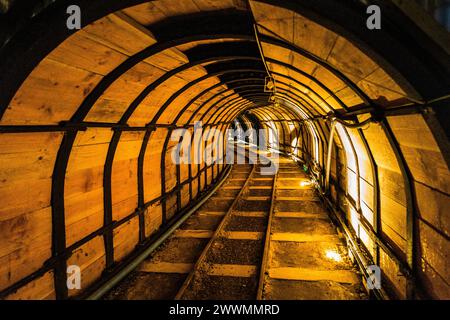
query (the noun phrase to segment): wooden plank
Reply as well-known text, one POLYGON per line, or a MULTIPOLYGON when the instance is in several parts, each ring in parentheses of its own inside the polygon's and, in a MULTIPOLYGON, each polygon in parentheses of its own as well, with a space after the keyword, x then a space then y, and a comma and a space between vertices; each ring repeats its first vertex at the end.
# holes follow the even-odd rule
POLYGON ((78 133, 68 162, 65 185, 65 206, 66 228, 66 242, 69 245, 79 240, 83 237, 100 228, 103 224, 103 169, 107 151, 109 146, 109 141, 112 135, 112 131, 108 129, 90 129, 78 133))
POLYGON ((276 241, 299 242, 335 242, 339 241, 339 240, 338 236, 334 235, 315 235, 304 233, 292 233, 276 232, 272 234, 271 239, 272 241, 276 241))
POLYGON ((360 50, 348 40, 340 36, 335 43, 333 49, 327 59, 333 66, 342 72, 356 83, 358 80, 363 79, 375 71, 379 66, 367 55, 360 50), (350 61, 348 57, 351 57, 350 61))
POLYGON ((146 209, 145 216, 145 236, 148 237, 158 230, 162 223, 162 208, 160 204, 161 203, 156 203, 146 209))
POLYGON ((422 184, 416 182, 414 185, 416 192, 416 196, 418 200, 418 210, 419 210, 421 219, 433 225, 437 229, 441 231, 445 234, 450 234, 450 216, 447 211, 450 206, 450 196, 436 191, 429 187, 422 184))
MULTIPOLYGON (((320 66, 321 67, 316 68, 313 74, 312 75, 318 82, 325 83, 326 85, 331 91, 336 92, 346 87, 346 84, 336 76, 330 71, 324 67, 320 66)), ((320 88, 316 81, 312 80, 306 83, 315 91, 320 88)), ((324 95, 327 97, 330 95, 324 95)))
POLYGON ((223 216, 227 213, 223 211, 198 211, 197 213, 198 215, 215 216, 223 216))
POLYGON ((193 1, 198 8, 203 11, 210 11, 221 10, 231 8, 235 8, 239 10, 245 10, 247 9, 247 5, 246 1, 238 0, 239 1, 233 0, 223 0, 219 1, 213 0, 193 0, 193 1))
POLYGON ((242 198, 247 201, 268 201, 272 198, 270 196, 264 197, 266 196, 246 196, 242 198))
MULTIPOLYGON (((383 70, 380 68, 364 79, 357 83, 358 87, 359 87, 367 94, 369 98, 380 101, 380 105, 384 106, 388 106, 394 104, 399 105, 407 103, 411 101, 405 98, 405 93, 397 83, 383 70)), ((409 96, 414 98, 416 100, 422 99, 417 94, 410 91, 409 96)))
MULTIPOLYGON (((389 170, 393 172, 400 173, 400 169, 397 160, 393 151, 385 134, 382 130, 380 126, 371 125, 366 129, 364 130, 364 134, 372 152, 376 162, 378 166, 389 170)), ((380 186, 384 185, 380 179, 380 186)))
POLYGON ((220 189, 227 190, 237 190, 241 189, 241 186, 224 186, 220 189))
POLYGON ((64 64, 105 76, 121 63, 127 59, 128 56, 106 45, 91 38, 83 29, 79 31, 74 33, 48 55, 48 58, 64 64))
POLYGON ((277 268, 269 268, 269 277, 273 279, 287 280, 304 281, 332 281, 340 283, 351 284, 356 284, 360 282, 357 276, 354 271, 348 270, 320 270, 303 268, 289 267, 279 267, 277 268))
MULTIPOLYGON (((211 264, 205 272, 209 275, 215 276, 238 277, 251 277, 257 274, 257 266, 249 265, 223 264, 211 264)), ((178 263, 157 261, 155 262, 144 262, 138 270, 141 272, 164 273, 169 273, 186 274, 190 272, 195 264, 189 263, 178 263)))
POLYGON ((237 216, 250 217, 265 217, 267 216, 267 212, 261 211, 235 211, 234 210, 233 215, 237 216))
POLYGON ((83 29, 87 36, 94 40, 129 56, 132 55, 157 42, 155 38, 150 31, 127 16, 121 13, 117 13, 109 15, 90 24, 83 29))
POLYGON ((115 229, 113 233, 114 253, 114 259, 116 262, 121 260, 134 250, 139 241, 139 221, 137 215, 126 223, 115 229))
POLYGON ((181 263, 165 262, 159 261, 153 262, 148 262, 144 261, 139 268, 138 271, 142 272, 165 273, 172 273, 185 274, 191 271, 193 267, 193 263, 181 263))
POLYGON ((5 300, 53 300, 56 298, 55 294, 54 285, 53 272, 51 271, 44 274, 44 275, 22 287, 15 292, 7 296, 5 300))
MULTIPOLYGON (((157 42, 152 33, 146 28, 125 14, 116 12, 94 22, 87 26, 83 29, 90 38, 122 53, 130 56, 157 42)), ((147 59, 146 62, 164 70, 170 70, 188 61, 187 57, 177 49, 168 49, 147 59)))
POLYGON ((24 82, 11 101, 8 108, 0 121, 2 125, 11 124, 58 124, 60 121, 70 119, 76 110, 85 98, 102 78, 102 76, 88 71, 66 65, 50 59, 44 59, 40 63, 33 71, 24 82))
POLYGON ((128 107, 132 102, 144 89, 146 87, 164 74, 165 72, 161 69, 144 62, 140 62, 122 74, 106 89, 98 100, 94 104, 86 118, 87 121, 106 121, 117 122, 128 107))
POLYGON ((262 46, 265 56, 269 58, 289 64, 294 66, 298 69, 308 74, 312 74, 317 67, 316 63, 309 59, 307 59, 288 49, 284 48, 274 45, 262 42, 262 46))
POLYGON ((229 239, 238 240, 259 240, 263 238, 264 234, 263 232, 254 232, 234 231, 224 231, 221 235, 225 238, 229 239))
POLYGON ((149 141, 147 145, 143 166, 144 178, 144 201, 150 201, 155 198, 161 195, 161 171, 160 166, 154 166, 153 163, 160 163, 161 159, 162 148, 167 134, 167 129, 163 128, 160 128, 155 131, 151 133, 149 141))
POLYGON ((105 267, 105 258, 103 237, 96 237, 83 245, 75 251, 70 257, 67 262, 68 265, 76 265, 80 267, 81 271, 81 289, 75 289, 69 290, 69 295, 70 297, 74 296, 78 294, 84 289, 100 278, 105 267))
POLYGON ((293 197, 281 196, 277 196, 276 199, 276 201, 304 201, 315 202, 319 202, 320 200, 319 198, 315 197, 293 197))
POLYGON ((233 277, 243 277, 245 278, 250 277, 254 277, 257 273, 258 267, 253 265, 248 265, 226 264, 212 264, 208 269, 206 274, 214 276, 233 277))
POLYGON ((448 257, 449 249, 448 236, 447 238, 443 235, 438 233, 428 225, 420 221, 419 224, 419 231, 420 237, 423 242, 421 244, 421 252, 420 256, 438 275, 448 283, 450 280, 450 275, 448 275, 447 271, 449 264, 448 257))
MULTIPOLYGON (((150 121, 156 114, 160 107, 162 107, 167 100, 177 91, 181 89, 184 86, 189 83, 189 80, 184 79, 177 75, 171 77, 161 84, 155 89, 150 92, 143 100, 141 104, 137 107, 135 111, 129 120, 129 123, 133 125, 144 125, 150 121)), ((167 120, 166 118, 162 117, 161 120, 167 120)))
POLYGON ((210 198, 212 202, 213 201, 217 201, 230 200, 234 200, 235 198, 236 197, 224 196, 218 196, 214 195, 210 198))
POLYGON ((51 208, 47 207, 32 214, 23 215, 13 219, 0 222, 0 291, 27 276, 41 267, 45 261, 51 257, 51 208))
POLYGON ((274 215, 275 218, 290 218, 319 219, 328 219, 328 216, 325 214, 318 214, 302 212, 275 212, 274 215))
POLYGON ((182 15, 192 14, 200 12, 200 10, 195 3, 191 0, 177 1, 160 0, 158 1, 154 1, 155 6, 168 17, 182 15))
POLYGON ((174 236, 174 237, 187 238, 202 238, 204 239, 211 238, 214 232, 215 231, 209 230, 185 230, 179 229, 175 231, 174 236))
POLYGON ((127 8, 122 10, 122 12, 142 25, 145 26, 158 22, 166 18, 166 14, 157 7, 156 7, 154 3, 156 1, 150 1, 152 2, 147 2, 127 8))
MULTIPOLYGON (((364 103, 364 100, 360 97, 349 87, 345 87, 335 92, 335 95, 343 102, 349 107, 356 106, 358 106, 364 103)), ((328 98, 327 101, 328 103, 328 98)))
POLYGON ((311 190, 315 188, 311 187, 295 186, 277 186, 277 189, 280 190, 311 190))
POLYGON ((271 190, 272 188, 272 186, 249 186, 248 188, 251 190, 271 190))

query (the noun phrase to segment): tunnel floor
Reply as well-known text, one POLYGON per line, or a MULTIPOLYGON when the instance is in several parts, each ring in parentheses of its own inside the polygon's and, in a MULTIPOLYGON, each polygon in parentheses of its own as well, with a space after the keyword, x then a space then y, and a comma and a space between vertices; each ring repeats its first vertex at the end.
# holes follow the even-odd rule
POLYGON ((223 185, 156 250, 140 266, 103 298, 108 300, 163 299, 233 299, 342 300, 355 300, 367 298, 357 270, 350 260, 345 244, 327 214, 307 176, 290 158, 282 156, 278 158, 279 168, 275 176, 261 174, 261 164, 235 164, 223 185))

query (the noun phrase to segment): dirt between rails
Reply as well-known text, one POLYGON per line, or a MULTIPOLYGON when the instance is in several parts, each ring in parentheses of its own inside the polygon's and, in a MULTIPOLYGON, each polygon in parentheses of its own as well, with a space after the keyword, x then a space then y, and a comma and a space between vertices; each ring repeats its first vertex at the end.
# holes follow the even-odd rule
POLYGON ((263 240, 241 240, 221 238, 213 243, 206 257, 206 263, 225 264, 252 265, 259 266, 262 258, 263 244, 263 240))
POLYGON ((258 232, 265 232, 267 227, 268 219, 267 217, 254 217, 236 216, 234 215, 229 218, 228 224, 225 227, 225 231, 237 231, 258 232))
POLYGON ((197 274, 195 279, 191 283, 182 299, 187 300, 195 299, 202 300, 252 300, 256 298, 258 282, 257 277, 246 278, 236 277, 210 276, 206 274, 197 274))

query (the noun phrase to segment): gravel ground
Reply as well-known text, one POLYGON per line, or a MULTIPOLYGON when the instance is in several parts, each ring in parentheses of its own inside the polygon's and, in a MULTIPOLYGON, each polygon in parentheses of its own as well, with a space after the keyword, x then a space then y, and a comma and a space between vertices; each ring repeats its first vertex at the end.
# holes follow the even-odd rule
POLYGON ((263 241, 261 240, 243 240, 225 239, 223 238, 216 241, 212 246, 210 251, 207 256, 206 261, 210 263, 227 264, 260 265, 262 257, 263 241))
POLYGON ((236 205, 235 210, 236 211, 269 211, 270 209, 270 201, 264 201, 244 200, 239 200, 236 205))
POLYGON ((267 217, 254 217, 236 216, 232 215, 229 219, 225 228, 226 231, 240 231, 261 232, 265 232, 267 225, 267 217))
POLYGON ((257 278, 244 278, 230 277, 214 276, 202 275, 201 279, 194 279, 183 298, 187 300, 191 299, 208 300, 250 300, 255 299, 257 291, 257 278))
POLYGON ((129 276, 116 287, 104 296, 103 300, 152 300, 173 299, 181 286, 186 276, 185 274, 146 273, 140 272, 134 272, 129 276))

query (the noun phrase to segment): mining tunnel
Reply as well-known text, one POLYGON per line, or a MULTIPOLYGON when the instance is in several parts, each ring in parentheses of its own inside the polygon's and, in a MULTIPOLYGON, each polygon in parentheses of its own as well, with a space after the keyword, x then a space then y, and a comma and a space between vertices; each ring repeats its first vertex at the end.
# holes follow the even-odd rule
POLYGON ((450 44, 448 32, 414 1, 199 0, 19 1, 1 1, 0 114, 0 299, 160 298, 269 299, 449 299, 449 211, 450 203, 449 144, 450 44), (369 29, 367 6, 376 4, 381 10, 381 29, 369 29), (258 159, 254 164, 223 161, 232 155, 258 159), (82 22, 79 29, 70 24, 78 12, 82 22), (372 282, 376 267, 380 271, 381 285, 372 282), (263 167, 276 166, 272 175, 263 175, 263 167), (82 284, 69 285, 76 271, 82 284), (206 287, 212 283, 215 289, 210 297, 206 287))

